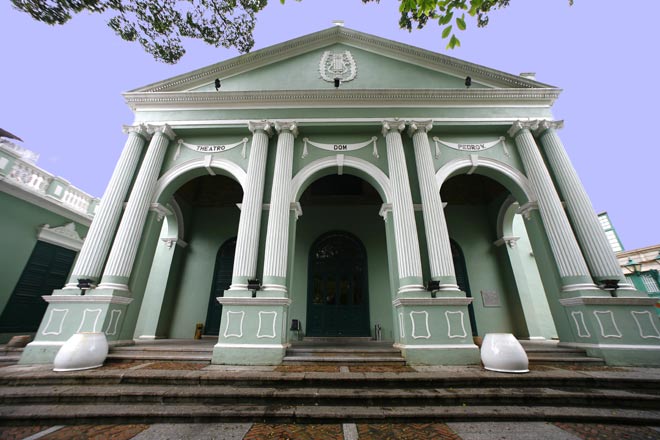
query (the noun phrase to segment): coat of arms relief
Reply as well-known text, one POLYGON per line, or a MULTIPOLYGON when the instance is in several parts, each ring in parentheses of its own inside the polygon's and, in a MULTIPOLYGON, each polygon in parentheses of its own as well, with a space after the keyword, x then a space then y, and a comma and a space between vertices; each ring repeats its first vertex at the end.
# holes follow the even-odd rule
POLYGON ((342 82, 347 82, 355 79, 357 72, 357 67, 354 59, 349 50, 341 52, 325 51, 322 56, 320 62, 319 69, 322 80, 333 83, 337 78, 342 82))

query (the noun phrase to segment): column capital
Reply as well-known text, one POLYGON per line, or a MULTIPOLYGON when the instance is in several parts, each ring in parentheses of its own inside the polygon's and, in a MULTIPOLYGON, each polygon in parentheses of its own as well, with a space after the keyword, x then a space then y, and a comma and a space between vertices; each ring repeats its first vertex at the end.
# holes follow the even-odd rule
POLYGON ((515 138, 521 131, 526 130, 532 131, 538 129, 538 121, 516 121, 508 131, 508 135, 512 138, 515 138))
POLYGON ((386 136, 388 132, 392 131, 393 130, 397 130, 398 132, 402 132, 405 128, 405 122, 400 120, 386 120, 382 122, 382 132, 383 136, 386 136))
POLYGON ((260 121, 248 121, 248 128, 253 134, 257 131, 262 131, 266 133, 270 137, 273 133, 273 128, 271 122, 264 120, 260 121))
POLYGON ((564 120, 558 121, 553 121, 543 120, 538 122, 538 127, 534 130, 534 134, 537 138, 544 134, 547 130, 552 129, 559 129, 563 128, 564 124, 564 120))
POLYGON ((176 134, 168 124, 162 125, 148 125, 148 131, 153 134, 160 133, 166 137, 171 141, 172 141, 177 137, 176 134))
POLYGON ((293 121, 275 121, 274 125, 276 130, 278 134, 282 132, 283 130, 290 132, 295 138, 299 134, 298 129, 297 123, 293 121))
POLYGON ((127 134, 134 133, 146 140, 150 139, 153 134, 149 133, 148 127, 143 124, 139 124, 132 126, 128 125, 124 125, 122 128, 123 133, 127 134))
POLYGON ((413 136, 415 132, 420 131, 427 133, 433 128, 433 124, 431 120, 426 121, 410 121, 409 123, 408 132, 409 136, 413 136))

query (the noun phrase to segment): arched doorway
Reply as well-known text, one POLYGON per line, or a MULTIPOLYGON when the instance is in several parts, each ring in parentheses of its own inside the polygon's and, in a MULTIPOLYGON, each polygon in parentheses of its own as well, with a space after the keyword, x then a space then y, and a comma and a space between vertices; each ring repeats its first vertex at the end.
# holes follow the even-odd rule
POLYGON ((221 319, 222 305, 218 303, 217 298, 224 295, 224 291, 229 289, 231 283, 233 266, 236 247, 236 236, 224 242, 218 251, 216 258, 208 306, 208 310, 204 330, 204 334, 209 335, 218 335, 221 319))
POLYGON ((364 246, 358 238, 348 232, 334 231, 323 235, 316 240, 310 249, 308 271, 307 336, 370 336, 368 293, 367 255, 364 246))

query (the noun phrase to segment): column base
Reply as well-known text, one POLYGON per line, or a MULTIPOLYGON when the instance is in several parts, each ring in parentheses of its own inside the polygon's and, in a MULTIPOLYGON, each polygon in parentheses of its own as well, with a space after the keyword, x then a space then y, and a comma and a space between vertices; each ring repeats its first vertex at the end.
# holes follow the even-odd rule
POLYGON ((423 365, 455 365, 478 364, 480 360, 479 348, 474 344, 469 321, 468 305, 472 302, 472 298, 457 297, 444 297, 440 298, 397 298, 393 303, 397 316, 399 335, 399 341, 395 346, 401 349, 407 363, 423 365))
POLYGON ((288 298, 230 297, 225 297, 218 299, 223 307, 218 342, 214 347, 212 359, 212 364, 241 365, 280 365, 287 349, 287 339, 286 325, 288 321, 288 309, 291 302, 288 298))
POLYGON ((566 310, 574 337, 573 341, 564 341, 559 345, 580 347, 586 349, 588 355, 602 358, 607 365, 650 366, 660 366, 660 320, 655 311, 655 298, 633 298, 577 297, 559 300, 566 310))
POLYGON ((97 293, 110 293, 97 291, 95 295, 70 295, 71 290, 57 290, 50 296, 43 297, 49 304, 33 342, 26 346, 19 362, 20 364, 51 363, 60 348, 73 334, 81 332, 105 332, 109 344, 118 341, 126 310, 132 299, 128 298, 97 293))

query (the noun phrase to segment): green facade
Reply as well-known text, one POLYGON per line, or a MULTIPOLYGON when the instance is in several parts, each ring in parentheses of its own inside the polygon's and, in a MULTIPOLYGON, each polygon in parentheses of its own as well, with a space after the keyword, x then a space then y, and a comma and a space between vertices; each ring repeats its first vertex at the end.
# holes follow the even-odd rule
MULTIPOLYGON (((126 93, 126 101, 135 113, 136 127, 144 123, 141 161, 127 178, 134 182, 122 218, 105 229, 116 232, 109 253, 94 258, 107 259, 97 287, 83 296, 74 287, 56 291, 36 340, 25 352, 22 363, 51 362, 57 348, 94 312, 96 330, 105 331, 111 344, 129 344, 138 339, 193 337, 197 323, 206 323, 218 251, 227 240, 237 239, 231 284, 218 299, 223 309, 212 362, 223 364, 279 364, 295 335, 289 330, 294 319, 306 330, 338 337, 353 334, 375 337, 375 326, 413 364, 478 364, 480 355, 472 337, 497 332, 512 333, 520 338, 558 338, 562 344, 580 346, 614 364, 659 364, 660 325, 649 298, 627 285, 619 268, 608 270, 611 250, 595 263, 585 251, 595 214, 584 199, 570 200, 570 222, 561 206, 568 164, 546 158, 546 148, 557 148, 551 108, 560 91, 555 87, 340 27, 335 27, 126 93), (356 242, 365 255, 360 263, 340 248, 341 239, 356 242), (319 238, 336 235, 338 241, 319 248, 319 238), (319 315, 330 323, 312 322, 311 313, 319 315), (122 242, 118 237, 137 237, 135 244, 122 242), (437 290, 424 287, 431 280, 439 282, 437 290), (214 86, 216 77, 223 83, 218 91, 214 86), (341 259, 356 265, 353 272, 341 259), (247 286, 255 278, 261 287, 247 286), (464 86, 467 75, 473 86, 464 86)), ((79 258, 92 258, 93 248, 79 258)))

